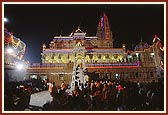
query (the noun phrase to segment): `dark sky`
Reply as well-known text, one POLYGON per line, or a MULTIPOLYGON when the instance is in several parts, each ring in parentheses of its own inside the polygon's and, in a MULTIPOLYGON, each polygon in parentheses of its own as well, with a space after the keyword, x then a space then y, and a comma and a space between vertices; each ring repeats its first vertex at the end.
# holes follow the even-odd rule
POLYGON ((36 4, 4 4, 4 17, 8 18, 9 22, 4 25, 8 28, 8 30, 13 32, 15 36, 19 38, 26 43, 27 47, 26 52, 24 58, 32 63, 40 63, 41 61, 42 44, 45 43, 48 45, 55 35, 69 35, 72 31, 77 29, 78 25, 80 25, 82 30, 87 32, 86 36, 95 36, 99 20, 102 12, 105 12, 108 17, 111 29, 113 33, 114 43, 114 47, 121 47, 122 43, 126 43, 127 49, 131 49, 133 44, 134 46, 138 44, 141 39, 149 44, 152 44, 152 41, 155 34, 157 34, 163 43, 164 37, 164 5, 162 4, 112 4, 106 5, 108 4, 86 4, 88 5, 83 4, 79 4, 75 5, 71 4, 46 4, 40 5, 36 4))

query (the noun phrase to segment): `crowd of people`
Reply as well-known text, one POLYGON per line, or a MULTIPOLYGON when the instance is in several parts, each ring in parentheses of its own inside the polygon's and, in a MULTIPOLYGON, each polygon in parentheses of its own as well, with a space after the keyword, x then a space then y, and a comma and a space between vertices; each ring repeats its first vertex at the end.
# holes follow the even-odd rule
POLYGON ((162 82, 156 82, 154 81, 150 83, 142 83, 137 81, 136 83, 117 80, 108 80, 104 81, 100 80, 94 81, 92 79, 92 81, 85 84, 81 84, 80 86, 76 86, 72 91, 72 93, 66 91, 68 90, 64 82, 60 85, 62 86, 58 88, 54 82, 50 84, 49 89, 50 94, 53 98, 52 102, 45 103, 42 110, 45 111, 163 111, 164 107, 164 86, 162 82))
POLYGON ((149 83, 135 82, 124 81, 118 80, 92 80, 85 84, 81 84, 72 89, 64 82, 59 86, 53 82, 45 81, 38 79, 32 79, 27 81, 21 82, 14 82, 5 84, 4 97, 4 109, 8 111, 24 111, 29 105, 31 94, 35 93, 39 91, 48 90, 52 98, 52 101, 45 103, 41 109, 43 111, 164 111, 164 83, 159 81, 158 83, 154 81, 149 83))
POLYGON ((48 89, 47 86, 47 81, 42 79, 33 79, 35 78, 27 80, 26 80, 18 82, 18 81, 9 82, 5 82, 4 85, 4 110, 7 111, 25 111, 23 110, 29 106, 29 104, 31 96, 31 94, 46 90, 48 89))

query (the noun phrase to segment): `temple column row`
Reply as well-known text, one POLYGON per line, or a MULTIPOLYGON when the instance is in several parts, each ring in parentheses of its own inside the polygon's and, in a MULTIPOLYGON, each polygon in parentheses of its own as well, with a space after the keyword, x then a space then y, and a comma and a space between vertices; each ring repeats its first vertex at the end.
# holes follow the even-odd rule
MULTIPOLYGON (((85 57, 86 63, 97 63, 95 62, 101 63, 116 62, 129 62, 133 61, 131 59, 127 59, 126 56, 122 55, 114 54, 85 54, 85 57)), ((56 54, 43 54, 42 58, 42 62, 45 63, 67 63, 74 62, 74 56, 75 55, 66 53, 64 54, 58 53, 56 54)))

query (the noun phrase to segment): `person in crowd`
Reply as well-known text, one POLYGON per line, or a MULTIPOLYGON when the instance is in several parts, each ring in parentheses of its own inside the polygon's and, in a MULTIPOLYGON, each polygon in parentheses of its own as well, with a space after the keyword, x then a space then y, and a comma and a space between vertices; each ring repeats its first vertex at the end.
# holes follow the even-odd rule
POLYGON ((54 81, 52 84, 52 87, 51 96, 54 98, 52 99, 56 98, 58 91, 57 87, 56 86, 54 81))
POLYGON ((50 82, 46 83, 48 84, 48 90, 50 94, 51 94, 53 86, 54 85, 50 82))
POLYGON ((61 83, 61 90, 65 91, 67 88, 67 86, 64 81, 61 83))

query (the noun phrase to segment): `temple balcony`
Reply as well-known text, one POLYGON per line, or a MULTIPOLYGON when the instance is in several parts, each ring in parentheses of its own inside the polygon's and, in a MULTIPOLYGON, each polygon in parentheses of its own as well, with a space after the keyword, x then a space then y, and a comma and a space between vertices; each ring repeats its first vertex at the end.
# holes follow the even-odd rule
POLYGON ((132 62, 134 63, 127 62, 123 62, 117 63, 119 62, 114 62, 112 63, 90 63, 86 64, 86 68, 140 68, 141 66, 140 62, 132 62))
POLYGON ((44 63, 42 64, 38 63, 34 63, 30 65, 29 64, 29 68, 53 68, 57 67, 55 68, 59 67, 57 68, 61 67, 65 67, 67 65, 64 63, 53 63, 55 64, 51 63, 44 63))

